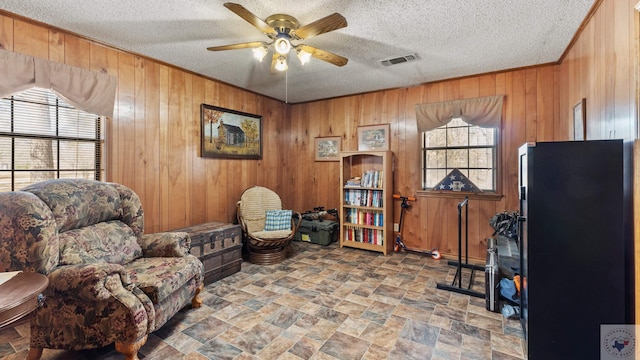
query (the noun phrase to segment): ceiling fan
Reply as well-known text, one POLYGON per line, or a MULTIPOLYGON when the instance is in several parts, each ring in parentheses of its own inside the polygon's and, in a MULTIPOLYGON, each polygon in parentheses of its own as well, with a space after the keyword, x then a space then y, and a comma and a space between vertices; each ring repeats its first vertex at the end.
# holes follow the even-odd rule
POLYGON ((271 65, 271 74, 287 70, 287 54, 294 48, 303 66, 313 57, 338 66, 344 66, 349 62, 347 58, 304 44, 293 44, 292 41, 302 40, 348 26, 347 21, 341 14, 334 13, 309 24, 300 27, 298 20, 290 15, 282 14, 274 14, 262 20, 241 5, 234 3, 227 3, 223 5, 261 31, 270 38, 271 42, 259 41, 212 47, 208 47, 208 51, 217 51, 248 48, 253 48, 254 57, 261 61, 266 56, 270 47, 274 48, 271 65))

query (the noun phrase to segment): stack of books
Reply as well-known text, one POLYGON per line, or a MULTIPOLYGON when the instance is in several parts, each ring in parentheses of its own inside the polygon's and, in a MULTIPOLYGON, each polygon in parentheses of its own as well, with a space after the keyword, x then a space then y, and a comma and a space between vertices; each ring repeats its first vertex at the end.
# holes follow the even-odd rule
POLYGON ((360 177, 355 177, 346 181, 345 187, 346 186, 358 187, 362 186, 361 179, 360 177))

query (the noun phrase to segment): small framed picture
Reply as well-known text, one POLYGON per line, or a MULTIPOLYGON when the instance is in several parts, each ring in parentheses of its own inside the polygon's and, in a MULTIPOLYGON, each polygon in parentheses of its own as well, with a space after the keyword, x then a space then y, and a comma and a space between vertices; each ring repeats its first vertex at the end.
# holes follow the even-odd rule
POLYGON ((573 111, 574 136, 574 140, 581 141, 586 139, 586 98, 582 98, 580 102, 574 106, 573 111))
POLYGON ((357 128, 358 142, 358 151, 384 151, 389 150, 389 124, 383 124, 379 125, 361 126, 357 128))
POLYGON ((315 161, 339 161, 339 154, 341 150, 341 137, 338 136, 334 137, 315 137, 315 161))

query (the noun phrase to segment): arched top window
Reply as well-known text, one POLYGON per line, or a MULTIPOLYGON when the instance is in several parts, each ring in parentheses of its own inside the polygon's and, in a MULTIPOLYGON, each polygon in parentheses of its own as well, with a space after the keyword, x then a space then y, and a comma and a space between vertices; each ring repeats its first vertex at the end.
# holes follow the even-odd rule
POLYGON ((482 191, 496 192, 498 173, 498 148, 499 132, 502 116, 503 95, 487 97, 427 104, 421 104, 416 106, 418 129, 421 133, 422 185, 422 190, 452 190, 450 189, 435 189, 434 186, 440 182, 454 169, 458 169, 482 191))

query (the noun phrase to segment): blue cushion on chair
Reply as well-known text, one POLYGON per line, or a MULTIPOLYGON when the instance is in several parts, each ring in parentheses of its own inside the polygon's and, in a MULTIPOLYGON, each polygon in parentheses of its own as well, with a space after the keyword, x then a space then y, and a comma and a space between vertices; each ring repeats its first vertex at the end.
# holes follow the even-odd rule
POLYGON ((264 231, 289 230, 291 229, 292 210, 267 210, 266 215, 265 226, 264 231))

